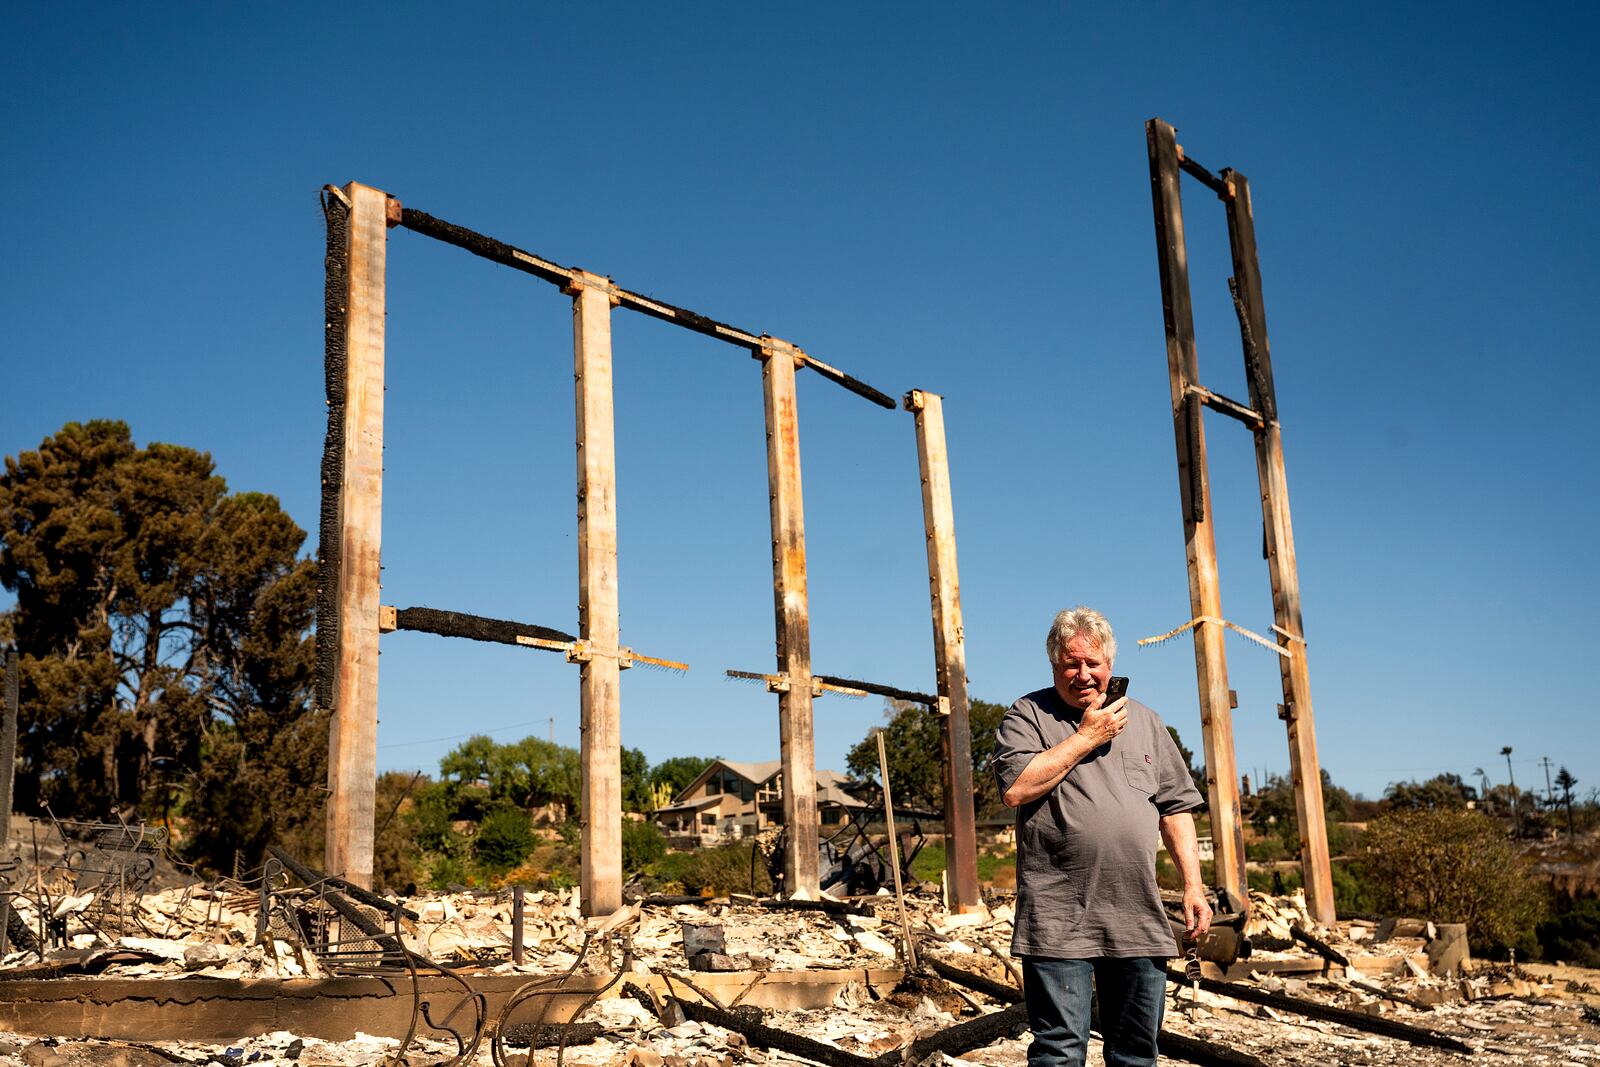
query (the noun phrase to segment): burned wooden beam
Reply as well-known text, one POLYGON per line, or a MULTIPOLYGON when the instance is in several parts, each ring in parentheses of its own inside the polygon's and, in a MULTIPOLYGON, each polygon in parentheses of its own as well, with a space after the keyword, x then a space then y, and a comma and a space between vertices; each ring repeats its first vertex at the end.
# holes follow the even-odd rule
MULTIPOLYGON (((401 210, 399 224, 403 227, 565 288, 585 272, 576 268, 566 267, 493 238, 445 221, 413 208, 406 207, 401 210)), ((609 296, 617 305, 710 337, 757 351, 763 343, 761 334, 727 324, 678 306, 618 287, 604 279, 609 296)), ((839 385, 881 407, 892 410, 897 406, 892 398, 864 382, 814 357, 804 356, 804 365, 839 385)))
POLYGON ((328 194, 348 210, 329 202, 329 249, 325 295, 328 337, 325 357, 330 420, 323 461, 321 556, 327 569, 319 578, 319 689, 330 718, 325 866, 359 884, 370 884, 372 878, 376 757, 384 390, 384 342, 388 197, 381 191, 352 181, 341 191, 329 187, 328 194))
POLYGON ((1433 1011, 1433 1005, 1383 988, 1375 984, 1357 979, 1347 979, 1352 986, 1374 995, 1412 1008, 1419 1011, 1428 1012, 1433 1011))
POLYGON ((819 895, 819 825, 816 804, 812 677, 807 570, 795 372, 804 355, 787 342, 767 337, 754 355, 761 363, 768 466, 776 656, 779 674, 789 682, 779 692, 780 767, 783 778, 782 807, 785 831, 783 866, 785 895, 816 899, 819 895))
MULTIPOLYGON (((355 928, 381 946, 384 950, 403 958, 408 954, 403 945, 391 934, 374 922, 337 888, 330 888, 322 895, 329 906, 355 928)), ((328 876, 300 862, 281 848, 270 846, 268 851, 308 887, 330 881, 328 876)), ((394 904, 384 901, 383 907, 392 912, 394 904)))
POLYGON ((396 629, 488 642, 518 645, 518 637, 530 637, 556 642, 572 643, 577 640, 576 636, 556 629, 536 624, 484 617, 461 612, 422 607, 398 608, 394 619, 396 629))
POLYGON ((313 883, 307 877, 333 885, 360 903, 392 914, 397 913, 414 922, 420 920, 419 913, 340 877, 320 871, 308 865, 301 863, 279 846, 268 846, 268 854, 280 862, 309 885, 313 883))
MULTIPOLYGON (((1192 620, 1219 620, 1223 618, 1201 403, 1192 389, 1199 381, 1195 331, 1180 187, 1180 167, 1184 163, 1172 126, 1156 118, 1146 123, 1149 166, 1181 506, 1183 515, 1192 620)), ((1214 842, 1216 882, 1233 900, 1248 901, 1239 788, 1223 626, 1215 621, 1198 621, 1193 637, 1209 807, 1214 842)), ((1183 168, 1193 174, 1197 164, 1183 168)))
POLYGON ((902 689, 888 685, 830 675, 814 674, 812 678, 827 685, 847 689, 855 689, 870 693, 935 708, 939 705, 939 698, 932 694, 902 689))
POLYGON ((1182 147, 1177 146, 1178 164, 1183 172, 1197 179, 1224 200, 1232 199, 1233 192, 1228 183, 1222 178, 1187 156, 1182 147))
POLYGON ((1339 1024, 1355 1029, 1401 1040, 1421 1046, 1438 1048, 1471 1054, 1474 1049, 1457 1038, 1395 1020, 1267 991, 1242 984, 1203 978, 1197 980, 1184 978, 1181 974, 1170 973, 1171 980, 1183 984, 1198 984, 1202 990, 1237 1000, 1339 1024))
POLYGON ((1264 431, 1255 435, 1255 448, 1274 613, 1274 627, 1288 653, 1279 664, 1288 743, 1307 907, 1312 920, 1331 927, 1336 917, 1319 757, 1317 752, 1306 643, 1281 428, 1278 420, 1249 180, 1231 168, 1223 174, 1234 194, 1225 204, 1234 274, 1233 284, 1252 404, 1269 420, 1264 431))
POLYGON ((1019 1003, 1023 996, 1022 989, 954 966, 935 956, 924 955, 924 961, 938 976, 1003 1003, 1019 1003))
POLYGON ((1259 434, 1265 429, 1265 420, 1261 413, 1247 406, 1202 386, 1191 384, 1189 388, 1190 395, 1197 398, 1204 406, 1235 419, 1259 434))
POLYGON ((579 634, 585 644, 599 647, 580 661, 581 838, 580 897, 584 916, 609 915, 622 906, 622 792, 620 762, 620 623, 611 319, 612 297, 607 279, 576 270, 564 291, 573 297, 574 361, 577 443, 578 567, 579 634))
POLYGON ((949 460, 941 395, 914 389, 903 398, 906 409, 914 414, 927 556, 938 704, 934 709, 941 713, 944 818, 947 838, 946 877, 949 905, 957 912, 973 910, 982 904, 977 875, 974 796, 972 774, 969 696, 949 460))
POLYGON ((0 843, 9 842, 10 825, 13 807, 18 724, 19 718, 20 658, 16 646, 6 651, 5 666, 3 720, 0 724, 0 843))
MULTIPOLYGON (((670 997, 668 1003, 677 1005, 687 1019, 712 1025, 741 1034, 758 1047, 779 1051, 831 1067, 880 1067, 879 1061, 844 1051, 833 1046, 764 1024, 759 1008, 747 1007, 724 1011, 697 1002, 670 997)), ((624 993, 639 1001, 660 1018, 661 1011, 654 998, 633 983, 624 985, 624 993)))
POLYGON ((544 1022, 540 1023, 518 1023, 507 1026, 501 1035, 502 1042, 508 1046, 522 1048, 547 1048, 589 1044, 608 1032, 609 1028, 602 1024, 587 1022, 574 1022, 564 1023, 544 1022))
POLYGON ((887 1053, 878 1061, 885 1066, 904 1062, 918 1064, 935 1053, 955 1056, 990 1045, 1005 1038, 1018 1036, 1028 1025, 1028 1016, 1025 1004, 1017 1003, 999 1011, 989 1013, 954 1025, 934 1034, 915 1040, 909 1048, 887 1053))
POLYGON ((1303 944, 1332 963, 1346 967, 1351 967, 1351 961, 1344 955, 1325 942, 1302 929, 1296 922, 1290 926, 1290 932, 1293 939, 1303 944))
POLYGON ((819 911, 832 915, 845 915, 868 916, 876 914, 870 905, 827 899, 812 900, 800 899, 763 899, 758 902, 761 907, 773 910, 802 910, 819 911))

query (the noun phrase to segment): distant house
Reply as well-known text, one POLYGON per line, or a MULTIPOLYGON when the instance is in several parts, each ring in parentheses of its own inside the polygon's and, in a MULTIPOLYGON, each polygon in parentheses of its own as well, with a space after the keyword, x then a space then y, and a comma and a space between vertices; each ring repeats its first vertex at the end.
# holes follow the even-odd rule
MULTIPOLYGON (((709 845, 752 835, 771 826, 782 826, 782 777, 778 760, 753 763, 719 759, 713 762, 667 806, 654 812, 652 818, 671 837, 692 838, 694 844, 709 845)), ((852 780, 832 770, 817 770, 816 774, 816 798, 820 824, 825 827, 843 824, 849 812, 863 810, 868 806, 845 790, 852 780)))

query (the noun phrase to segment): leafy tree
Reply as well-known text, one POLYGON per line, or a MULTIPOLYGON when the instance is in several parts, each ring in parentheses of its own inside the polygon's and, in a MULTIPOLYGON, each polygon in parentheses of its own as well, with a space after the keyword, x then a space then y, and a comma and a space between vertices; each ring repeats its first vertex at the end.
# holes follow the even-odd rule
POLYGON ((459 786, 482 783, 490 800, 506 800, 524 809, 559 804, 569 811, 576 809, 581 795, 581 765, 579 751, 535 737, 528 737, 516 742, 500 744, 486 736, 479 735, 468 739, 440 760, 441 776, 459 786))
MULTIPOLYGON (((885 751, 888 760, 891 785, 897 803, 903 801, 943 810, 943 718, 920 704, 888 699, 886 703, 885 751)), ((973 782, 976 808, 990 810, 999 804, 998 788, 986 768, 994 747, 994 735, 1005 709, 1002 705, 973 700, 969 712, 973 782)), ((875 730, 847 753, 847 768, 858 777, 876 777, 879 769, 875 730)))
POLYGON ((1209 802, 1209 797, 1204 769, 1195 767, 1194 760, 1194 754, 1183 742, 1176 728, 1169 725, 1167 729, 1184 763, 1192 782, 1202 798, 1209 802))
POLYGON ((653 810, 648 761, 641 749, 623 747, 620 754, 623 811, 647 813, 653 810))
POLYGON ((176 808, 191 820, 190 854, 219 868, 229 868, 236 849, 252 861, 274 838, 308 847, 319 842, 326 769, 326 725, 310 706, 313 653, 309 632, 315 588, 315 564, 298 556, 305 536, 270 495, 230 492, 206 452, 155 442, 140 450, 122 421, 69 423, 34 450, 7 457, 0 481, 0 583, 17 597, 5 620, 21 655, 23 703, 15 797, 22 811, 47 804, 59 815, 102 819, 112 812, 158 816, 176 808))
MULTIPOLYGON (((1298 812, 1293 783, 1285 777, 1271 774, 1247 803, 1247 815, 1252 825, 1263 834, 1263 840, 1248 847, 1249 858, 1267 861, 1300 856, 1298 812)), ((1340 824, 1362 803, 1333 781, 1328 770, 1322 767, 1321 776, 1325 823, 1331 852, 1336 855, 1348 847, 1350 836, 1340 824)))
POLYGON ((1443 773, 1423 783, 1409 782, 1392 783, 1385 792, 1385 806, 1387 810, 1449 809, 1465 809, 1468 803, 1477 799, 1477 790, 1454 773, 1443 773))
POLYGON ((1501 824, 1483 814, 1458 807, 1444 806, 1391 811, 1369 825, 1362 867, 1383 911, 1445 922, 1465 923, 1474 948, 1492 952, 1531 944, 1534 928, 1546 909, 1542 890, 1514 849, 1501 824))
POLYGON ((658 790, 664 785, 669 791, 669 799, 678 795, 719 757, 679 756, 665 759, 651 768, 649 776, 650 785, 658 790))

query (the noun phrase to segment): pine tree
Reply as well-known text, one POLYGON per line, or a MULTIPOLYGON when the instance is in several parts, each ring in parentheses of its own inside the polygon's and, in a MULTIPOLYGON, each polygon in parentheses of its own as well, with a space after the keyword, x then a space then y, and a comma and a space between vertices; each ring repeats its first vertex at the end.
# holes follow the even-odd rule
POLYGON ((266 843, 285 834, 320 834, 327 733, 310 708, 315 563, 297 556, 306 537, 271 495, 229 492, 207 453, 157 442, 139 449, 122 421, 69 423, 34 449, 6 459, 0 482, 0 583, 17 597, 5 620, 23 660, 16 793, 18 811, 48 807, 61 817, 104 819, 114 814, 154 819, 175 811, 187 816, 192 854, 226 870, 237 848, 253 863, 266 843))

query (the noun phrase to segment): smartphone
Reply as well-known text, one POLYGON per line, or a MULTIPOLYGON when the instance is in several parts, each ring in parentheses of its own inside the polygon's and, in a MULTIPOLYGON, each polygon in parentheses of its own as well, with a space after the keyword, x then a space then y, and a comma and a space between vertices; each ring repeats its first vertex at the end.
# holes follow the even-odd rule
POLYGON ((1107 707, 1127 694, 1129 683, 1129 678, 1121 676, 1114 676, 1109 679, 1104 700, 1100 707, 1107 707))

